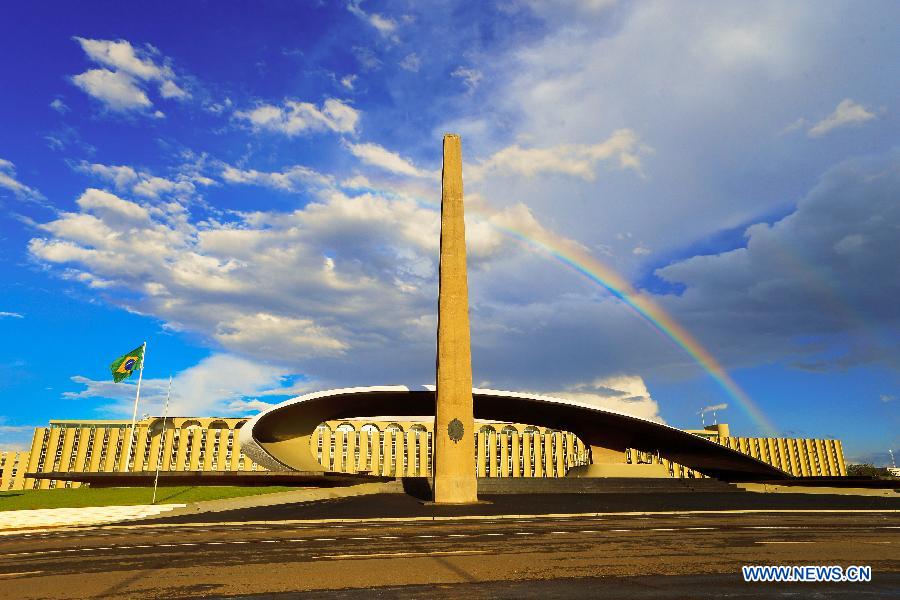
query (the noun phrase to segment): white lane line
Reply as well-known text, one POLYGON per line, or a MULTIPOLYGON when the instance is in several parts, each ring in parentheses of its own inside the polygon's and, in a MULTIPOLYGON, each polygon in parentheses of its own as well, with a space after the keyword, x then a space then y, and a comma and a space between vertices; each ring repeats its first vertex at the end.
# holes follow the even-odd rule
MULTIPOLYGON (((417 535, 413 537, 420 538, 435 538, 438 536, 430 535, 417 535)), ((352 539, 356 539, 354 538, 349 538, 352 539)))
POLYGON ((762 544, 812 544, 816 542, 812 541, 757 541, 753 543, 762 544))
POLYGON ((226 543, 227 542, 204 542, 205 545, 222 545, 226 543))
POLYGON ((230 541, 226 543, 233 544, 248 544, 251 542, 247 541, 230 541))
POLYGON ((585 533, 589 534, 594 533, 599 533, 599 531, 597 530, 579 530, 578 533, 585 533))
POLYGON ((629 529, 611 529, 608 531, 613 532, 630 532, 633 530, 629 529))
MULTIPOLYGON (((371 537, 351 537, 346 539, 355 540, 369 540, 374 539, 371 537)), ((421 537, 435 537, 433 536, 418 536, 421 537)))
POLYGON ((315 538, 312 540, 317 541, 336 541, 336 538, 315 538))
POLYGON ((486 554, 490 551, 464 550, 457 551, 443 551, 421 552, 374 553, 368 554, 347 554, 325 555, 313 556, 314 559, 353 559, 358 558, 362 559, 373 558, 385 558, 404 557, 427 556, 450 555, 473 555, 486 554))
MULTIPOLYGON (((177 545, 182 546, 195 546, 199 544, 197 543, 180 543, 177 545)), ((123 548, 125 547, 121 547, 119 548, 123 548)))
POLYGON ((499 533, 486 533, 480 535, 489 536, 502 536, 505 534, 499 533))
POLYGON ((534 535, 534 533, 532 532, 517 532, 513 534, 516 535, 534 535))
POLYGON ((276 543, 280 540, 259 540, 260 543, 276 543))
POLYGON ((714 530, 717 528, 713 527, 687 527, 683 529, 690 530, 714 530))
POLYGON ((397 536, 380 536, 379 539, 399 539, 399 537, 397 536))
POLYGON ((650 531, 674 531, 677 529, 671 528, 651 528, 650 531))
POLYGON ((456 538, 470 537, 470 535, 468 534, 448 534, 447 538, 448 537, 458 537, 456 538))
POLYGON ((156 544, 155 547, 176 547, 180 544, 156 544))
POLYGON ((523 519, 544 521, 553 520, 568 520, 598 517, 622 518, 626 517, 647 516, 710 515, 723 516, 758 514, 892 514, 900 513, 900 509, 728 509, 722 510, 667 511, 622 512, 599 512, 587 513, 512 515, 494 516, 487 519, 482 515, 457 516, 388 517, 332 519, 302 519, 275 521, 250 521, 237 524, 233 522, 203 523, 183 523, 143 525, 139 524, 104 526, 108 529, 148 529, 152 528, 156 530, 178 528, 194 529, 201 526, 235 527, 237 526, 264 525, 271 527, 322 525, 333 527, 347 527, 334 523, 401 524, 409 524, 419 522, 459 521, 477 521, 481 523, 499 522, 511 519, 523 519))
POLYGON ((43 570, 39 570, 35 571, 18 572, 4 573, 0 573, 0 578, 14 578, 23 576, 40 574, 44 572, 43 570))
POLYGON ((572 532, 567 531, 551 531, 548 533, 553 534, 568 534, 572 532))

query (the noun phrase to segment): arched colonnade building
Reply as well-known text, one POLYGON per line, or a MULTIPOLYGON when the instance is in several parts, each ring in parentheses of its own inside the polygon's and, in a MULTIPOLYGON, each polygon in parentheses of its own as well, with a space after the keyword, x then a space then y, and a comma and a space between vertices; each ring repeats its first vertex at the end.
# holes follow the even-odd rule
MULTIPOLYGON (((169 417, 164 425, 161 417, 148 417, 137 422, 136 433, 129 453, 130 420, 55 420, 47 427, 36 427, 30 449, 0 452, 0 490, 78 487, 79 482, 26 478, 25 473, 84 473, 153 472, 159 463, 161 471, 218 472, 311 470, 391 476, 428 476, 432 474, 434 442, 433 419, 405 417, 330 418, 315 410, 309 425, 283 409, 303 403, 305 396, 278 406, 253 418, 169 417), (287 461, 306 454, 313 461, 312 468, 273 463, 271 455, 256 463, 260 440, 273 440, 265 422, 251 441, 251 450, 245 453, 246 425, 258 424, 266 415, 277 418, 278 425, 289 427, 278 435, 288 447, 287 461), (292 445, 301 437, 303 446, 292 445)), ((765 464, 788 476, 841 476, 847 474, 840 440, 825 439, 731 437, 728 426, 720 424, 701 430, 683 431, 604 410, 601 416, 619 419, 605 423, 598 437, 588 439, 553 422, 552 426, 480 419, 471 438, 478 477, 562 477, 592 468, 592 475, 624 477, 699 477, 717 474, 697 467, 697 452, 712 455, 715 448, 746 457, 750 468, 765 464), (626 429, 637 423, 643 428, 614 450, 597 444, 609 432, 626 429), (678 462, 663 446, 689 458, 678 462), (699 450, 684 453, 684 445, 699 444, 699 450), (675 435, 675 443, 659 434, 675 435)), ((329 391, 320 394, 325 406, 352 412, 362 410, 359 404, 330 403, 329 391)), ((399 398, 415 399, 414 408, 428 408, 428 398, 400 393, 399 398)), ((352 401, 372 399, 371 392, 363 391, 344 395, 352 401)), ((380 404, 380 408, 403 406, 395 393, 380 404)), ((526 406, 521 410, 539 424, 543 417, 526 406)), ((549 414, 564 412, 558 405, 549 414)), ((261 442, 271 448, 272 441, 261 442)))

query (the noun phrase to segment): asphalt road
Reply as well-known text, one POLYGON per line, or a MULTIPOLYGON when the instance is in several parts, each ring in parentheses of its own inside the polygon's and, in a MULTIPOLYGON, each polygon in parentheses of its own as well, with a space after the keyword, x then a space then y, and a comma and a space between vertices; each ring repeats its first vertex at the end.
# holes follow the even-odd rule
POLYGON ((834 512, 699 513, 518 518, 477 517, 413 520, 326 522, 150 524, 13 535, 0 538, 0 596, 14 598, 156 598, 213 597, 286 598, 308 590, 311 598, 460 598, 551 598, 555 597, 694 598, 730 596, 737 598, 805 597, 814 592, 818 598, 896 598, 900 589, 900 520, 896 512, 834 512), (740 566, 747 564, 871 565, 872 583, 790 584, 752 584, 741 581, 740 566))
POLYGON ((742 492, 720 493, 645 493, 481 495, 482 504, 459 506, 433 506, 406 494, 382 494, 351 497, 329 501, 286 504, 152 520, 158 523, 275 521, 305 519, 329 519, 389 517, 402 518, 441 516, 575 514, 598 512, 672 511, 679 510, 751 510, 830 509, 900 510, 900 497, 805 494, 766 494, 742 492))

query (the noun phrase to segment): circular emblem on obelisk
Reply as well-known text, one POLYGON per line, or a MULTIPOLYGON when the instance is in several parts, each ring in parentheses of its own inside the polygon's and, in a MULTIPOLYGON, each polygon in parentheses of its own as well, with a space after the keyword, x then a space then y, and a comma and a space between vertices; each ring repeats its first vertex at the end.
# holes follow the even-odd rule
POLYGON ((463 438, 464 432, 464 426, 462 422, 458 419, 454 418, 448 425, 448 434, 451 440, 455 443, 459 442, 463 438))

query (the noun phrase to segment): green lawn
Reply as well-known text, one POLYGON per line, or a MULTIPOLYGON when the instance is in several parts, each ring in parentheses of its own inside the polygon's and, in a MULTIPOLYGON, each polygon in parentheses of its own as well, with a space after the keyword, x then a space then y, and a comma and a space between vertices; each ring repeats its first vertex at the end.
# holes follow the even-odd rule
MULTIPOLYGON (((0 492, 0 511, 53 508, 150 504, 153 492, 152 488, 139 487, 121 488, 95 488, 83 487, 72 489, 36 490, 24 490, 0 492)), ((182 486, 178 487, 160 487, 157 492, 157 504, 177 503, 181 504, 200 501, 271 493, 301 489, 297 487, 279 486, 251 487, 225 486, 182 486)))

